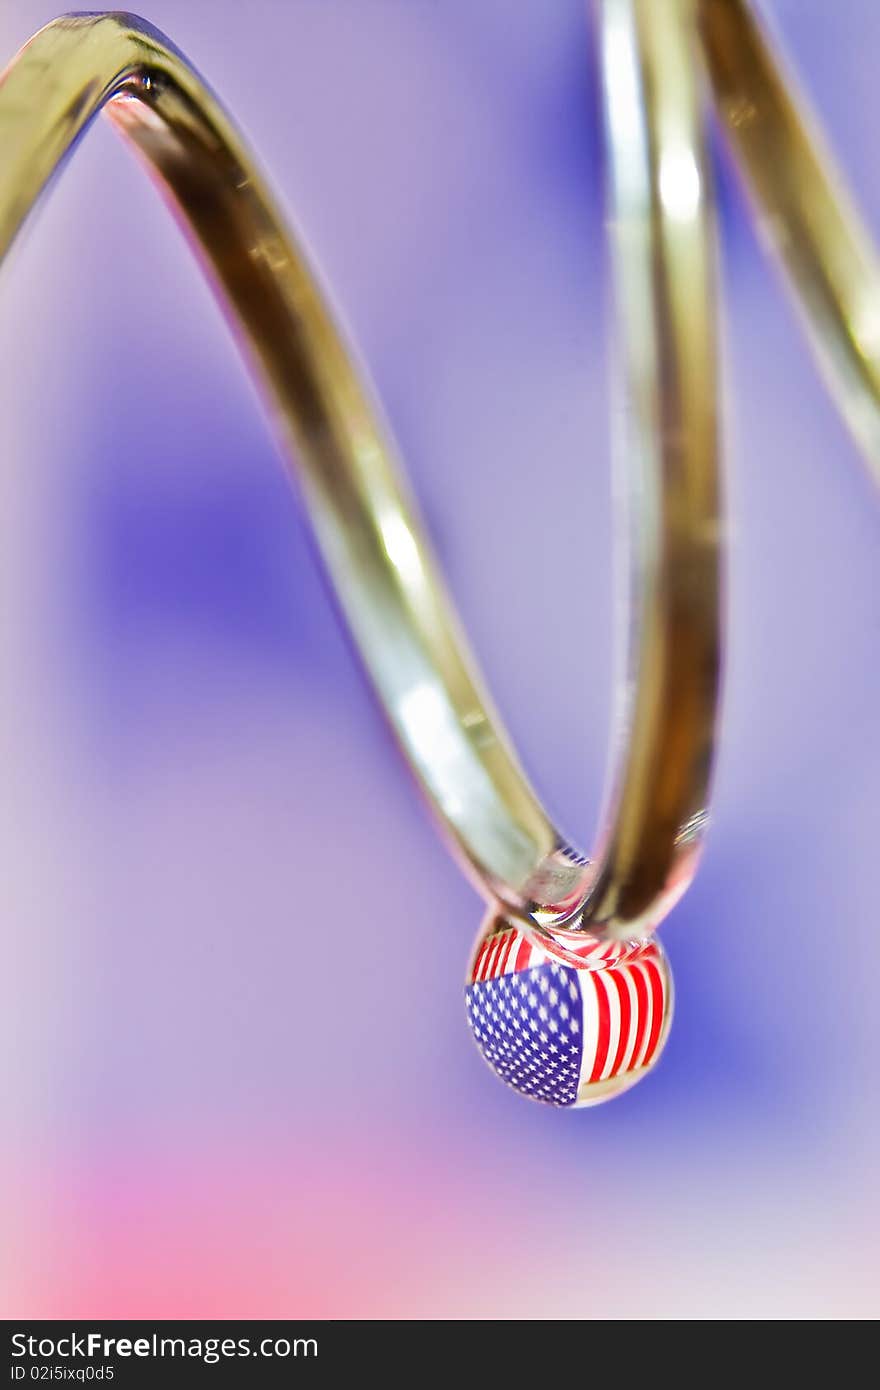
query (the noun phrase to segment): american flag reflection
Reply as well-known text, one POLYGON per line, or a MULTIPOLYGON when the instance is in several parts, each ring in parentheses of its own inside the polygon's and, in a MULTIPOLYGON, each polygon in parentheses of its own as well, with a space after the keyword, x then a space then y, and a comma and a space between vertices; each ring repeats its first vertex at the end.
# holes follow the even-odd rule
POLYGON ((607 945, 572 933, 567 941, 534 941, 502 919, 491 918, 474 954, 466 988, 468 1022, 484 1058, 503 1081, 524 1096, 549 1104, 572 1108, 595 1104, 613 1097, 637 1082, 656 1064, 665 1042, 672 1014, 673 994, 671 973, 665 956, 656 941, 644 946, 607 945))

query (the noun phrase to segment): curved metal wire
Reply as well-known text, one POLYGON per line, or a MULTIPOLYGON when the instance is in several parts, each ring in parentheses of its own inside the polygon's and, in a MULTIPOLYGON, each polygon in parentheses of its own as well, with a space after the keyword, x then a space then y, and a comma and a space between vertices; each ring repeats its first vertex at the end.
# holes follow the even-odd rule
POLYGON ((634 430, 624 461, 629 498, 631 595, 627 668, 617 757, 595 861, 588 861, 556 828, 525 777, 475 670, 416 511, 401 482, 387 432, 296 240, 285 226, 239 137, 211 91, 170 42, 144 21, 122 14, 63 17, 37 34, 7 69, 0 84, 0 257, 4 254, 44 187, 100 110, 145 161, 194 241, 260 382, 298 482, 340 605, 393 728, 444 829, 486 898, 540 933, 562 921, 600 937, 639 939, 651 931, 692 874, 704 816, 716 714, 719 648, 720 510, 716 455, 711 199, 693 61, 691 0, 604 0, 599 9, 622 314, 634 430))
POLYGON ((880 484, 880 261, 809 108, 745 0, 700 0, 698 11, 700 45, 717 109, 735 156, 754 197, 760 229, 785 268, 795 298, 804 315, 814 349, 834 397, 877 480, 880 484))

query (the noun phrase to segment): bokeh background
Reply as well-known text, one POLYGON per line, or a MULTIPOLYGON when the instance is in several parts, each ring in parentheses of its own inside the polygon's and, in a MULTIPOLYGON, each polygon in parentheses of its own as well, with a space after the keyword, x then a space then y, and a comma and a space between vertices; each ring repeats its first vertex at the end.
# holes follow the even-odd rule
MULTIPOLYGON (((878 930, 880 509, 813 365, 793 310, 763 255, 723 148, 718 166, 723 246, 725 425, 732 516, 731 647, 714 825, 699 879, 663 932, 677 979, 677 1016, 660 1070, 618 1103, 572 1115, 528 1105, 494 1081, 467 1037, 460 981, 482 907, 434 835, 347 646, 251 385, 178 230, 113 133, 98 122, 2 270, 0 531, 2 832, 2 1307, 6 1317, 843 1317, 878 1313, 878 930)), ((151 0, 147 14, 193 58, 233 110, 318 260, 371 369, 473 638, 537 786, 583 841, 599 806, 608 720, 611 637, 609 459, 613 391, 593 43, 582 0, 151 0), (566 675, 548 684, 539 655, 551 641, 566 675)), ((870 0, 768 0, 762 9, 789 51, 873 228, 880 234, 880 166, 866 132, 880 121, 880 9, 870 0)), ((0 50, 7 57, 55 11, 45 0, 8 0, 0 12, 0 50)))

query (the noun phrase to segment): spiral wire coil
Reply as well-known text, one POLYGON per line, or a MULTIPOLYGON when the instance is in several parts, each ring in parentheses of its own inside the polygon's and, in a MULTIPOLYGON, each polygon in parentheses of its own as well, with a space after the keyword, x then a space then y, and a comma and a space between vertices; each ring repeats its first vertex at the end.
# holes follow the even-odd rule
POLYGON ((450 844, 489 906, 467 977, 468 1016, 478 1044, 503 1080, 533 1098, 571 1107, 604 1099, 638 1080, 659 1058, 672 1014, 671 973, 653 931, 691 882, 707 822, 723 645, 724 502, 718 461, 714 201, 706 142, 702 76, 757 206, 762 227, 782 261, 833 393, 872 470, 880 474, 880 274, 869 241, 795 89, 745 0, 596 0, 618 315, 631 428, 620 456, 628 538, 621 574, 627 597, 613 763, 595 851, 588 856, 559 830, 533 790, 479 676, 363 369, 337 327, 319 282, 219 101, 181 53, 148 23, 128 14, 71 15, 48 24, 20 51, 0 80, 0 260, 42 192, 97 114, 102 112, 147 167, 195 245, 273 419, 345 619, 392 729, 450 844), (568 1061, 559 1062, 525 1033, 567 1038, 568 1061))

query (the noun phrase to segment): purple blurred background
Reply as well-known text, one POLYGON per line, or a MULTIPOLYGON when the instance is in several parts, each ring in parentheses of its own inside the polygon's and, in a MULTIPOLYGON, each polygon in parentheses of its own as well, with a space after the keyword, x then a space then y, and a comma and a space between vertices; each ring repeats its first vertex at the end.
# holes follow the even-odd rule
MULTIPOLYGON (((663 932, 677 981, 677 1016, 659 1072, 615 1104, 570 1115, 527 1104, 494 1081, 467 1036, 460 983, 482 906, 442 848, 386 733, 337 620, 250 384, 184 242, 138 167, 99 122, 3 269, 0 585, 4 650, 0 696, 4 942, 0 1285, 4 1316, 842 1317, 878 1313, 878 901, 880 510, 810 358, 794 312, 761 252, 724 151, 720 155, 727 457, 732 514, 731 649, 713 832, 698 880, 663 932), (333 905, 302 896, 303 883, 331 884, 333 905)), ((323 269, 376 381, 473 640, 538 787, 581 840, 589 838, 603 780, 611 650, 608 300, 592 38, 582 0, 249 0, 152 0, 147 13, 206 73, 240 123, 323 269), (566 680, 548 685, 542 658, 551 649, 566 680)), ((865 133, 879 117, 880 9, 869 0, 769 0, 763 10, 785 42, 874 229, 880 232, 880 166, 865 133)), ((9 0, 0 13, 0 64, 55 11, 41 0, 9 0)))

